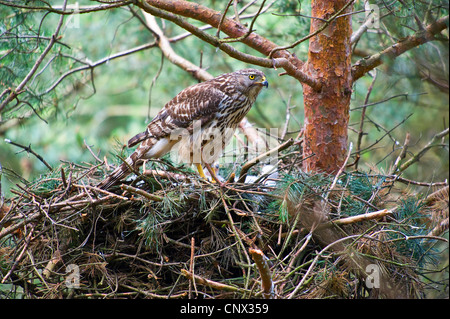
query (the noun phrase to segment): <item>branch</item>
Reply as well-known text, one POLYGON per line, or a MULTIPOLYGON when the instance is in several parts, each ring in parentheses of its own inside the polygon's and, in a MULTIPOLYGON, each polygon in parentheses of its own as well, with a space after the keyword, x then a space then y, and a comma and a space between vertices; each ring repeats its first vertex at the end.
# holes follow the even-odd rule
POLYGON ((204 285, 209 287, 213 289, 229 291, 236 292, 243 292, 248 293, 249 291, 245 289, 228 285, 213 281, 197 275, 193 274, 185 269, 181 269, 181 271, 182 275, 183 275, 191 280, 193 280, 198 284, 204 285))
POLYGON ((402 149, 393 166, 390 170, 390 175, 394 174, 397 170, 399 166, 401 161, 406 157, 407 151, 410 141, 410 133, 408 132, 407 131, 404 143, 402 149))
POLYGON ((249 169, 261 161, 261 160, 273 155, 291 146, 294 142, 292 138, 275 148, 264 153, 256 157, 245 163, 242 167, 238 181, 238 183, 243 183, 245 180, 245 176, 246 178, 249 169))
POLYGON ((249 252, 256 264, 261 276, 261 284, 263 292, 263 297, 266 299, 270 299, 273 297, 274 293, 272 277, 271 273, 270 268, 267 262, 267 258, 261 250, 257 249, 249 248, 249 252))
MULTIPOLYGON (((6 89, 2 94, 3 97, 4 93, 9 93, 5 100, 1 103, 0 108, 0 114, 4 108, 12 101, 17 98, 17 96, 24 92, 24 89, 26 85, 30 80, 37 70, 47 55, 51 50, 53 46, 57 41, 58 36, 64 20, 63 14, 60 18, 55 31, 52 36, 48 44, 42 53, 38 58, 32 68, 18 86, 14 89, 6 89)), ((63 6, 63 11, 66 9, 67 0, 65 0, 63 6)))
POLYGON ((12 141, 8 139, 3 140, 7 143, 11 144, 20 148, 21 148, 27 152, 32 154, 37 158, 51 171, 54 169, 47 163, 43 157, 35 152, 31 149, 31 143, 29 146, 25 146, 18 143, 12 141))
POLYGON ((194 77, 202 81, 204 81, 214 78, 211 74, 194 64, 188 60, 178 55, 172 48, 169 41, 157 23, 155 17, 147 12, 143 11, 146 23, 149 28, 156 34, 158 38, 157 42, 159 47, 164 55, 169 61, 185 70, 190 73, 194 75, 194 77))
POLYGON ((58 14, 63 15, 68 15, 89 13, 117 8, 125 6, 133 3, 133 0, 119 1, 115 1, 115 2, 96 5, 75 7, 69 4, 66 9, 66 5, 60 6, 31 6, 30 4, 26 4, 12 3, 11 0, 7 1, 0 1, 0 4, 6 6, 15 8, 28 10, 49 12, 58 14))
POLYGON ((434 146, 439 146, 437 145, 433 145, 434 142, 438 139, 442 138, 447 135, 449 134, 449 128, 448 128, 443 131, 435 135, 427 144, 427 145, 422 148, 419 152, 406 162, 404 164, 400 166, 399 171, 401 172, 405 170, 410 166, 416 162, 418 162, 423 155, 430 149, 434 146))
POLYGON ((449 21, 449 15, 439 19, 435 22, 427 26, 424 31, 419 31, 403 40, 398 42, 379 53, 375 54, 368 58, 359 60, 352 68, 353 82, 364 76, 369 71, 382 64, 386 58, 394 59, 409 50, 431 41, 435 40, 435 36, 448 27, 449 21))
POLYGON ((47 94, 57 87, 60 83, 62 81, 67 77, 74 73, 83 71, 84 70, 91 70, 96 67, 109 62, 114 59, 129 55, 140 51, 155 47, 157 44, 156 42, 152 42, 127 50, 108 56, 97 61, 92 63, 87 60, 83 62, 85 65, 72 69, 61 75, 48 89, 38 95, 41 96, 47 94))
POLYGON ((353 4, 354 0, 350 0, 347 4, 343 6, 343 7, 327 20, 322 20, 323 24, 317 30, 302 38, 290 45, 274 48, 269 54, 269 58, 273 56, 277 51, 290 49, 309 39, 325 30, 329 25, 329 24, 335 20, 339 17, 342 17, 342 13, 352 4, 353 4))
POLYGON ((263 54, 268 56, 272 50, 278 47, 277 45, 265 38, 253 32, 245 36, 248 32, 247 28, 232 19, 223 19, 221 24, 222 14, 219 12, 193 2, 181 0, 147 0, 137 4, 143 10, 155 16, 171 21, 211 45, 218 48, 233 58, 251 64, 269 68, 275 68, 279 67, 284 68, 287 74, 308 85, 316 90, 320 90, 321 84, 318 80, 311 77, 302 71, 303 62, 285 50, 279 51, 273 54, 273 58, 262 58, 241 52, 216 37, 209 34, 187 22, 182 17, 192 18, 217 28, 220 26, 220 30, 232 38, 239 39, 243 43, 263 54))
POLYGON ((338 226, 351 224, 364 221, 376 219, 379 219, 385 216, 389 215, 393 213, 393 210, 390 210, 384 209, 379 211, 368 213, 358 215, 331 221, 328 223, 324 224, 320 227, 325 227, 329 226, 334 225, 338 226))
POLYGON ((159 201, 160 202, 164 200, 162 197, 152 194, 149 193, 145 191, 128 185, 123 184, 119 187, 123 190, 129 193, 143 196, 149 200, 155 201, 159 201))

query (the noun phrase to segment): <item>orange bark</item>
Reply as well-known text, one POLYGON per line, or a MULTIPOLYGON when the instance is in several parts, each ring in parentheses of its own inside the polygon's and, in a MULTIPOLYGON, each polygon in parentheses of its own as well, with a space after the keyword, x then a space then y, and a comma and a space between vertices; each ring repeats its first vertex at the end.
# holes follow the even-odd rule
MULTIPOLYGON (((220 23, 220 30, 231 38, 237 38, 247 36, 239 41, 263 54, 268 56, 278 46, 274 43, 254 32, 248 34, 248 29, 232 19, 224 18, 221 24, 222 12, 216 11, 197 3, 183 0, 145 0, 147 5, 165 12, 169 12, 177 16, 188 17, 209 24, 217 29, 220 23)), ((266 67, 280 67, 284 68, 287 74, 297 79, 302 83, 307 83, 317 89, 320 87, 320 83, 312 78, 306 76, 301 70, 303 62, 294 55, 284 50, 276 51, 270 59, 266 58, 258 58, 251 61, 240 52, 231 47, 225 50, 226 44, 219 46, 215 38, 211 41, 205 41, 219 47, 231 56, 245 62, 266 67)), ((167 18, 157 11, 151 12, 147 6, 140 6, 143 10, 156 16, 167 18)), ((185 29, 205 40, 204 33, 202 38, 202 36, 194 31, 187 28, 185 29)), ((174 19, 172 21, 185 28, 180 21, 174 19)))
MULTIPOLYGON (((303 88, 305 113, 305 134, 304 153, 305 157, 316 154, 304 162, 304 170, 309 171, 323 171, 329 173, 336 173, 344 163, 347 154, 349 110, 352 84, 351 71, 351 51, 350 38, 352 33, 351 22, 351 15, 344 15, 331 22, 324 31, 310 39, 308 60, 303 69, 308 75, 322 82, 322 88, 319 92, 304 84, 303 88)), ((318 30, 324 23, 322 19, 328 19, 347 4, 349 0, 312 0, 312 16, 319 19, 311 19, 311 32, 318 30)), ((342 14, 351 12, 352 6, 351 4, 342 14)))

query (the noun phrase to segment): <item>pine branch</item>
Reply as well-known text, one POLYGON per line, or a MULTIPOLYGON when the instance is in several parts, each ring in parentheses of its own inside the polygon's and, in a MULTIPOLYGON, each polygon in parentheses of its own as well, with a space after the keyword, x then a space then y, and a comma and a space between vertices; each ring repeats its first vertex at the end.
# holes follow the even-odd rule
POLYGON ((352 70, 353 82, 364 76, 369 71, 384 63, 383 61, 387 58, 395 59, 402 54, 411 49, 419 46, 430 41, 435 40, 435 36, 447 28, 449 23, 449 16, 446 16, 439 19, 426 27, 424 31, 419 31, 414 34, 400 41, 380 52, 375 54, 370 57, 359 60, 353 65, 352 70))
MULTIPOLYGON (((25 87, 30 80, 36 72, 39 67, 53 47, 56 42, 57 42, 59 33, 63 24, 64 17, 63 14, 60 18, 55 31, 46 47, 42 53, 38 58, 35 63, 31 69, 25 77, 15 89, 7 89, 2 93, 2 97, 5 93, 9 93, 5 100, 1 103, 0 108, 0 114, 4 108, 5 109, 8 104, 15 99, 22 93, 25 91, 25 87)), ((63 6, 62 10, 64 11, 66 7, 67 0, 65 0, 63 6)))
POLYGON ((279 51, 273 54, 273 58, 263 58, 244 53, 238 50, 214 36, 207 33, 184 20, 182 17, 192 18, 210 25, 216 28, 221 27, 221 31, 233 38, 238 39, 242 38, 241 42, 267 56, 270 54, 271 50, 279 47, 269 40, 253 32, 247 36, 248 29, 232 19, 224 19, 220 25, 221 13, 196 3, 182 0, 169 0, 165 1, 157 0, 147 0, 136 4, 143 10, 155 16, 171 21, 211 45, 220 49, 231 57, 244 62, 268 68, 284 68, 287 74, 308 85, 316 90, 320 90, 321 84, 318 80, 308 75, 302 71, 303 62, 285 50, 279 51))
POLYGON ((180 67, 190 73, 194 75, 194 77, 202 81, 204 81, 214 78, 211 74, 184 58, 177 54, 172 48, 168 39, 163 32, 157 23, 155 17, 147 12, 143 11, 145 19, 147 26, 158 36, 157 42, 159 47, 166 58, 174 64, 180 67))

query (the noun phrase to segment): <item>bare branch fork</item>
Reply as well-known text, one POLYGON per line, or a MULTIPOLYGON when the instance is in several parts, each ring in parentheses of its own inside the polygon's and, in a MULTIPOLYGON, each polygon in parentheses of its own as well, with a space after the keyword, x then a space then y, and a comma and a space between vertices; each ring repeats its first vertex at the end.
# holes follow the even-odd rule
POLYGON ((403 40, 398 42, 382 51, 371 56, 360 60, 353 65, 352 72, 353 82, 364 76, 369 71, 382 64, 385 58, 389 58, 393 59, 399 56, 405 52, 413 48, 430 41, 435 40, 435 35, 448 28, 449 20, 449 16, 445 16, 430 24, 423 30, 419 31, 403 40))
MULTIPOLYGON (((427 151, 433 147, 437 146, 441 146, 435 144, 436 141, 448 135, 449 133, 449 127, 441 132, 434 135, 432 139, 415 155, 410 159, 399 167, 398 169, 401 173, 402 172, 416 162, 418 162, 421 158, 427 151)), ((440 144, 443 146, 448 146, 448 144, 440 144)))
POLYGON ((43 157, 31 149, 31 143, 29 146, 25 146, 18 143, 12 141, 8 139, 5 139, 5 142, 13 145, 23 149, 25 151, 32 154, 37 158, 51 171, 54 169, 47 163, 43 157))

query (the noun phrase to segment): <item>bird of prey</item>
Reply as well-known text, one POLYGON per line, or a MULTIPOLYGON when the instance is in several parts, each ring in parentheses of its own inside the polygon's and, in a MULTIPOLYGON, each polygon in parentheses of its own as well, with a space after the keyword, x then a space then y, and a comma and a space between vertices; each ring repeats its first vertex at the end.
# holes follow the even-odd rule
POLYGON ((243 69, 230 73, 226 73, 204 82, 193 85, 183 90, 164 106, 148 125, 146 130, 131 138, 128 142, 128 147, 132 147, 140 143, 136 150, 108 176, 96 186, 106 190, 128 175, 149 159, 161 157, 168 152, 176 145, 178 156, 187 163, 196 165, 200 176, 206 179, 202 166, 207 167, 218 159, 241 121, 251 108, 262 88, 268 87, 268 83, 263 72, 255 69, 243 69))

